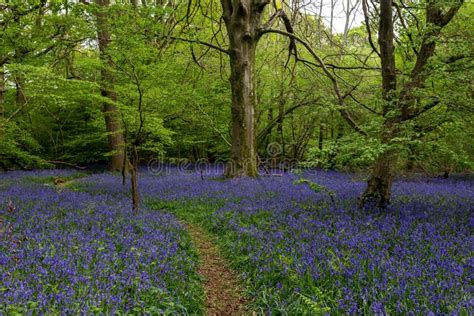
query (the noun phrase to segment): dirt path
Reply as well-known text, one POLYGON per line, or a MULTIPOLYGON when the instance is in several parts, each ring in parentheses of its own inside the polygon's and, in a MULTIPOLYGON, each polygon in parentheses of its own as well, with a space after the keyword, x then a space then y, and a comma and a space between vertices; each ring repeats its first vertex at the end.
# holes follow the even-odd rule
POLYGON ((198 272, 204 279, 204 287, 206 298, 205 305, 207 315, 211 316, 222 315, 245 315, 245 301, 242 290, 239 288, 237 278, 235 274, 230 268, 228 263, 221 255, 218 248, 213 242, 210 236, 200 227, 186 222, 186 226, 201 259, 201 265, 198 272))

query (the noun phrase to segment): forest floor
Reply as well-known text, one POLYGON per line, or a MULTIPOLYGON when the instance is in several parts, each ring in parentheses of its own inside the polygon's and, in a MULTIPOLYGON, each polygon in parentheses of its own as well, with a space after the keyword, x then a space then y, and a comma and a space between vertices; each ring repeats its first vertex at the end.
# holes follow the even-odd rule
POLYGON ((227 261, 220 253, 218 248, 213 241, 211 236, 202 228, 196 224, 184 223, 198 252, 201 262, 198 272, 203 278, 203 283, 206 299, 205 304, 206 314, 210 316, 219 315, 243 315, 245 312, 245 305, 246 301, 242 290, 238 284, 237 277, 227 261))
MULTIPOLYGON (((212 316, 219 315, 244 315, 246 302, 243 291, 239 286, 238 279, 234 272, 230 267, 226 259, 221 255, 219 250, 213 241, 213 239, 203 228, 198 225, 185 222, 183 223, 192 239, 198 253, 201 262, 198 272, 203 279, 203 284, 205 295, 205 305, 206 315, 212 316)), ((77 180, 77 179, 64 180, 60 178, 55 178, 54 183, 59 193, 77 180)))
MULTIPOLYGON (((239 286, 237 277, 227 261, 220 253, 218 248, 213 241, 213 239, 203 228, 198 225, 185 222, 184 224, 196 248, 201 262, 198 272, 203 279, 203 284, 205 295, 205 305, 206 315, 212 316, 221 315, 245 315, 245 310, 246 300, 243 294, 243 290, 239 286)), ((77 179, 64 180, 60 178, 55 178, 54 183, 59 193, 77 180, 77 179)))
POLYGON ((0 212, 3 222, 0 228, 0 246, 0 265, 0 314, 47 314, 70 311, 75 314, 99 314, 129 313, 137 314, 250 315, 282 314, 295 315, 344 314, 472 314, 473 306, 467 289, 472 281, 470 277, 474 194, 474 183, 470 180, 421 178, 417 179, 399 179, 395 182, 389 212, 382 214, 359 209, 358 198, 367 183, 353 180, 352 175, 329 171, 307 171, 304 175, 288 173, 280 177, 226 180, 215 177, 202 178, 200 173, 188 175, 177 172, 159 177, 144 174, 139 178, 143 207, 137 216, 131 216, 129 184, 122 186, 119 174, 89 174, 60 170, 14 172, 0 176, 0 212), (335 201, 325 192, 315 191, 309 183, 335 193, 335 201), (32 296, 45 298, 32 302, 32 296), (60 297, 55 293, 69 293, 60 297), (309 184, 299 185, 302 180, 309 184))

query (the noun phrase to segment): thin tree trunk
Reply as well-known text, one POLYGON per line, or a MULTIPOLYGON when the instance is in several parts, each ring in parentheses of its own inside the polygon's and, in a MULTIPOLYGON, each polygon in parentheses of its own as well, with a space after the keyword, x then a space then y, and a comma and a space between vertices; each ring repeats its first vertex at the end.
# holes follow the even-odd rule
POLYGON ((283 95, 281 95, 279 100, 278 107, 278 114, 277 129, 277 133, 279 137, 280 141, 281 149, 281 159, 284 159, 286 154, 286 146, 284 136, 284 127, 283 125, 285 113, 285 100, 283 99, 283 95))
POLYGON ((27 101, 26 98, 24 91, 23 83, 23 79, 19 76, 17 76, 15 80, 15 84, 16 92, 15 96, 16 106, 19 108, 23 108, 25 105, 27 101))
MULTIPOLYGON (((119 112, 117 107, 115 104, 117 100, 117 96, 114 90, 113 85, 114 77, 107 68, 110 64, 107 55, 107 50, 110 42, 111 36, 108 30, 107 21, 107 14, 102 11, 97 14, 97 32, 100 56, 102 62, 101 75, 101 83, 100 87, 102 96, 106 97, 111 102, 103 102, 103 112, 105 117, 106 129, 108 137, 108 148, 111 153, 109 164, 109 170, 114 171, 118 171, 122 169, 124 156, 123 152, 124 148, 124 141, 119 112)), ((102 9, 107 8, 110 4, 110 0, 96 0, 96 2, 102 9)))
POLYGON ((322 41, 321 39, 323 38, 322 33, 323 35, 322 28, 322 22, 323 16, 322 18, 323 7, 324 5, 323 0, 320 0, 319 12, 318 17, 318 27, 317 25, 318 33, 319 44, 320 46, 322 45, 322 41))
POLYGON ((321 123, 319 131, 318 146, 319 151, 322 152, 323 148, 324 134, 324 125, 322 124, 321 123))
MULTIPOLYGON (((272 138, 273 125, 271 125, 267 132, 266 133, 263 143, 263 149, 265 153, 272 138)), ((272 123, 274 119, 273 114, 273 109, 270 104, 270 108, 268 110, 268 124, 271 124, 271 121, 272 123)), ((257 137, 258 139, 258 136, 257 137)))
POLYGON ((408 147, 408 156, 406 166, 405 168, 407 172, 411 172, 414 170, 416 158, 416 148, 413 144, 409 144, 408 147))
POLYGON ((2 68, 0 70, 0 119, 4 118, 5 114, 4 102, 5 100, 5 74, 3 70, 3 65, 2 68))
POLYGON ((138 188, 138 182, 137 178, 139 158, 138 153, 137 147, 133 144, 132 153, 132 159, 130 168, 131 178, 132 203, 132 208, 134 215, 138 215, 139 211, 140 204, 140 200, 138 188))
POLYGON ((346 0, 346 4, 345 13, 346 14, 345 18, 344 31, 343 35, 344 43, 345 45, 347 42, 347 40, 350 22, 351 14, 352 11, 350 7, 351 7, 351 2, 350 0, 346 0))
POLYGON ((337 1, 338 0, 331 0, 330 20, 330 35, 332 40, 333 31, 334 21, 334 14, 335 8, 337 1))

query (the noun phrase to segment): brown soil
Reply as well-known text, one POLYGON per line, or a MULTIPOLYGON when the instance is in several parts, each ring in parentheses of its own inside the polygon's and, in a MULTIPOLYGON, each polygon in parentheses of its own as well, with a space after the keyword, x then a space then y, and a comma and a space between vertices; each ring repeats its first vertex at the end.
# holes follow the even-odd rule
POLYGON ((245 305, 246 301, 244 297, 243 292, 238 283, 236 274, 230 268, 228 263, 221 255, 218 248, 213 242, 211 236, 207 233, 199 226, 187 223, 186 226, 201 259, 201 263, 198 272, 204 279, 204 287, 206 299, 205 304, 206 314, 210 316, 225 315, 245 315, 245 305))
POLYGON ((53 184, 56 188, 58 192, 59 193, 60 193, 70 185, 76 181, 78 179, 67 180, 67 181, 60 178, 56 178, 53 180, 53 184))

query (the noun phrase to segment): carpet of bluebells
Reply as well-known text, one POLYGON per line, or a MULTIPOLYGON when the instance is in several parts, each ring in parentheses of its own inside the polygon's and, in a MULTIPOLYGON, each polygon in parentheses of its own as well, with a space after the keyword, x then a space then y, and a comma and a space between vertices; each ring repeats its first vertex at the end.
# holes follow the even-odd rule
POLYGON ((19 210, 8 217, 12 222, 14 234, 25 241, 18 245, 0 244, 8 252, 0 251, 0 308, 10 305, 24 305, 31 301, 45 309, 66 306, 71 310, 86 310, 109 303, 125 311, 149 304, 149 289, 158 289, 167 305, 188 306, 186 294, 193 281, 196 261, 186 235, 171 213, 180 218, 201 223, 218 237, 219 244, 241 277, 249 296, 253 298, 251 308, 262 314, 359 314, 468 315, 474 313, 473 276, 474 181, 470 180, 418 179, 400 179, 394 183, 392 203, 385 212, 358 209, 358 199, 366 184, 350 174, 324 171, 307 171, 302 174, 288 173, 251 179, 225 180, 219 177, 220 171, 206 173, 172 170, 158 175, 142 172, 139 183, 142 198, 147 206, 138 218, 129 218, 128 186, 122 187, 119 175, 95 174, 77 180, 74 186, 77 192, 65 191, 59 194, 53 188, 16 186, 1 189, 0 205, 7 205, 10 196, 19 210), (302 176, 310 182, 298 184, 302 176), (312 188, 308 183, 318 184, 312 188))
MULTIPOLYGON (((385 213, 358 209, 358 199, 366 183, 348 174, 323 171, 313 171, 302 174, 287 174, 250 179, 223 180, 216 172, 202 176, 200 172, 173 171, 156 176, 148 174, 142 176, 140 185, 143 198, 157 209, 167 209, 188 220, 197 220, 218 236, 222 247, 236 269, 240 272, 251 297, 255 298, 253 309, 262 313, 283 314, 345 313, 356 314, 474 314, 473 275, 474 182, 465 180, 423 179, 399 180, 394 184, 392 204, 385 213), (327 189, 318 192, 304 184, 296 184, 301 176, 327 189), (333 203, 330 193, 335 195, 333 203)), ((125 194, 126 190, 116 185, 117 178, 109 175, 96 175, 83 180, 82 187, 118 195, 125 194)))
POLYGON ((173 215, 152 211, 144 208, 139 216, 131 216, 129 198, 73 191, 55 187, 50 180, 56 177, 74 177, 74 172, 54 170, 30 173, 22 172, 12 172, 0 176, 0 199, 2 222, 0 226, 0 314, 105 314, 128 313, 138 314, 185 313, 190 310, 199 311, 202 305, 202 289, 196 273, 197 258, 188 236, 173 215))

